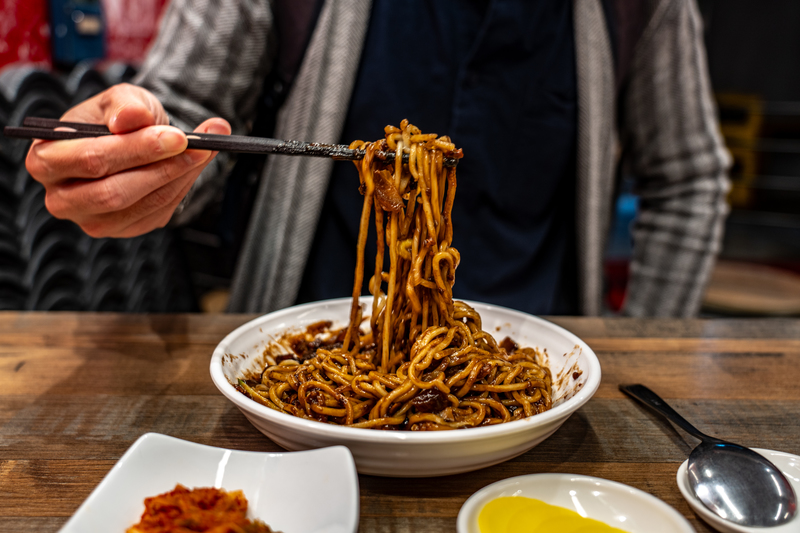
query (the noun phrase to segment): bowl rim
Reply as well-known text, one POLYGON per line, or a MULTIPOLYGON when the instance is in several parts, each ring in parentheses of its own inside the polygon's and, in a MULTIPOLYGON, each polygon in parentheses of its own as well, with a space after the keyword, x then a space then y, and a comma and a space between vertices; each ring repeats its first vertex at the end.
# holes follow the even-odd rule
MULTIPOLYGON (((480 312, 497 310, 504 313, 509 313, 527 321, 533 321, 566 337, 575 345, 580 346, 588 361, 588 368, 582 369, 588 376, 582 388, 569 399, 547 411, 534 416, 506 423, 465 429, 469 431, 441 431, 427 432, 405 431, 378 431, 367 428, 352 428, 303 419, 259 404, 237 391, 222 372, 222 359, 228 346, 246 331, 259 327, 264 322, 302 313, 316 307, 338 305, 352 302, 350 297, 312 302, 286 308, 259 316, 239 326, 223 338, 215 348, 210 361, 210 373, 213 382, 220 392, 242 410, 280 426, 313 433, 321 437, 376 443, 449 443, 467 440, 476 441, 495 438, 500 435, 514 434, 561 421, 581 407, 596 393, 601 381, 601 369, 598 357, 588 344, 569 331, 553 323, 533 315, 498 305, 462 300, 470 306, 480 308, 480 312)), ((372 296, 361 296, 360 303, 371 304, 372 296)))

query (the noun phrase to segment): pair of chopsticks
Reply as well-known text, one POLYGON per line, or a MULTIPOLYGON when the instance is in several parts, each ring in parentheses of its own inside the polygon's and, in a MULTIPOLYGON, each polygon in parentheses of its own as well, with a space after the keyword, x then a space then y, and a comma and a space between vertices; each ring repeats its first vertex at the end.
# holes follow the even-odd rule
MULTIPOLYGON (((332 158, 336 160, 361 160, 365 154, 365 150, 353 150, 344 145, 313 143, 289 140, 279 140, 269 138, 184 132, 188 140, 187 149, 193 149, 256 154, 273 153, 285 155, 295 155, 332 158)), ((3 132, 6 137, 30 139, 54 140, 77 139, 113 135, 105 125, 70 122, 64 122, 54 119, 34 117, 25 117, 22 127, 5 127, 3 132), (56 128, 68 128, 73 131, 57 131, 56 128)), ((395 158, 395 152, 377 152, 379 159, 390 160, 395 158)), ((455 167, 458 159, 445 158, 443 162, 444 166, 455 167)), ((408 154, 403 154, 404 162, 408 162, 408 154)))

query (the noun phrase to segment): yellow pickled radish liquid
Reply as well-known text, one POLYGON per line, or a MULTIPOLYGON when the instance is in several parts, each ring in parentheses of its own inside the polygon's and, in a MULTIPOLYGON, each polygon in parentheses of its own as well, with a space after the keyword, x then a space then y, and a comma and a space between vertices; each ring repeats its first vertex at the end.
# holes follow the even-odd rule
POLYGON ((571 510, 559 506, 551 505, 536 499, 516 496, 496 498, 485 505, 478 516, 478 525, 481 533, 627 533, 621 529, 615 528, 597 520, 583 517, 571 510))

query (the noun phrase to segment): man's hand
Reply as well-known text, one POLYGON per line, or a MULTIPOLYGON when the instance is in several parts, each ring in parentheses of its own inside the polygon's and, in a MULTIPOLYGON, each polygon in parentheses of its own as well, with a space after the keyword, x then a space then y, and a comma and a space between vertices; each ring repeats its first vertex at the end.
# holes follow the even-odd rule
MULTIPOLYGON (((55 217, 74 221, 91 237, 134 237, 166 225, 178 205, 206 165, 212 160, 216 152, 186 149, 187 139, 181 131, 168 125, 168 115, 154 95, 142 88, 121 83, 69 110, 61 119, 65 121, 105 124, 116 135, 94 138, 54 141, 34 140, 27 156, 26 166, 33 178, 42 183, 46 190, 46 207, 55 217)), ((199 125, 194 132, 230 134, 230 125, 222 118, 212 118, 199 125)))

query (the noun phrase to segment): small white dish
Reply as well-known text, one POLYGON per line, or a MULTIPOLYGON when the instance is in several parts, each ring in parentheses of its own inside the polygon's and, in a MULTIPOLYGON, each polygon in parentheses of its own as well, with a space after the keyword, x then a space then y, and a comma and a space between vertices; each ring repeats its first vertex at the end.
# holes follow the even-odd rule
MULTIPOLYGON (((724 520, 707 508, 695 495, 690 485, 687 471, 688 459, 680 465, 677 474, 677 483, 680 491, 692 509, 706 522, 717 530, 723 533, 800 533, 800 514, 796 515, 792 520, 780 526, 767 528, 756 528, 743 526, 724 520)), ((753 448, 751 449, 768 459, 785 475, 798 497, 800 497, 800 457, 789 453, 765 449, 753 448)))
POLYGON ((339 446, 304 452, 272 453, 237 451, 202 445, 155 433, 148 433, 139 438, 125 453, 64 526, 59 533, 122 532, 139 521, 144 509, 144 499, 173 490, 178 482, 188 488, 213 487, 228 490, 242 490, 248 501, 248 518, 262 520, 274 530, 290 533, 355 533, 358 527, 359 511, 359 493, 357 476, 353 459, 347 448, 339 446))
POLYGON ((596 477, 558 473, 548 473, 519 476, 499 481, 485 487, 471 496, 463 505, 457 519, 457 533, 479 533, 478 516, 483 507, 490 501, 499 497, 521 496, 535 499, 572 510, 585 517, 591 518, 631 533, 694 533, 695 531, 686 519, 672 507, 655 497, 638 489, 616 482, 596 477))
MULTIPOLYGON (((221 393, 235 404, 254 426, 277 444, 288 450, 299 450, 336 445, 346 445, 353 454, 358 471, 363 474, 399 477, 423 477, 447 475, 479 469, 511 459, 533 448, 554 433, 571 415, 588 401, 599 387, 601 376, 599 360, 590 347, 575 335, 556 325, 525 313, 493 305, 469 302, 481 315, 483 328, 499 341, 508 335, 522 346, 539 347, 547 351, 547 363, 553 375, 553 409, 534 416, 505 424, 451 431, 387 431, 345 427, 304 419, 271 409, 252 400, 234 388, 238 378, 261 372, 264 366, 263 352, 269 344, 288 330, 298 329, 323 320, 332 320, 335 326, 345 326, 349 319, 351 298, 344 298, 295 306, 259 317, 239 327, 223 339, 215 349, 210 362, 211 379, 221 393)), ((370 309, 371 297, 362 297, 360 301, 370 309)))

